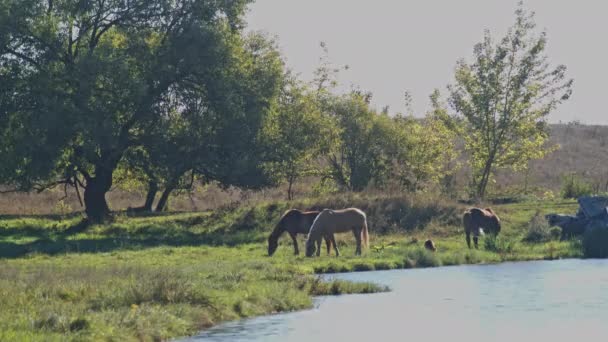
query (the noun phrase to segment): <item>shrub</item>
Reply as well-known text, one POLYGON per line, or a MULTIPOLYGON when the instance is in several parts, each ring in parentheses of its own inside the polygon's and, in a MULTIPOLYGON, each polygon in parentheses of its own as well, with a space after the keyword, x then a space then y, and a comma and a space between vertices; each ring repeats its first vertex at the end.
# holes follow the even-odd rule
MULTIPOLYGON (((528 230, 523 240, 530 243, 540 243, 549 241, 553 239, 554 237, 551 229, 545 218, 537 211, 536 213, 529 223, 528 230)), ((558 238, 560 233, 558 230, 558 238)))
POLYGON ((442 265, 441 261, 437 258, 436 254, 425 249, 418 248, 409 252, 408 253, 407 258, 404 260, 406 268, 412 268, 417 267, 421 268, 428 267, 436 267, 442 265))
POLYGON ((563 199, 577 198, 582 196, 589 195, 593 193, 593 189, 592 185, 581 178, 575 174, 573 174, 563 178, 562 185, 561 194, 563 199))
POLYGON ((559 227, 551 227, 549 231, 552 238, 552 239, 556 240, 560 238, 561 236, 561 228, 559 227))
POLYGON ((582 245, 583 251, 583 255, 587 258, 604 258, 608 257, 608 226, 605 222, 599 221, 594 221, 588 225, 583 236, 582 245))
POLYGON ((484 239, 484 248, 485 250, 502 254, 507 253, 512 253, 514 249, 515 245, 514 241, 508 240, 502 237, 491 235, 486 235, 484 239))

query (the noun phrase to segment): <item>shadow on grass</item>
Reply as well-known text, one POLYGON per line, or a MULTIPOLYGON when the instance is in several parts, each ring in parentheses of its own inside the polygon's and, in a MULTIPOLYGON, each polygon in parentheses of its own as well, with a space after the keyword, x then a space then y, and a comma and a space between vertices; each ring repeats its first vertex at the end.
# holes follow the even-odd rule
POLYGON ((27 243, 0 242, 0 258, 17 258, 34 254, 53 255, 75 253, 103 253, 118 250, 138 250, 163 246, 180 247, 209 245, 214 246, 235 246, 243 244, 263 241, 264 237, 255 231, 248 234, 233 234, 229 236, 219 233, 209 233, 197 234, 189 232, 168 236, 166 235, 157 237, 125 234, 96 238, 73 239, 63 234, 53 237, 42 235, 35 241, 27 243))
POLYGON ((98 253, 111 252, 117 250, 136 250, 164 246, 176 247, 209 245, 214 246, 232 246, 263 241, 266 237, 254 225, 246 224, 240 220, 229 223, 210 232, 203 224, 209 217, 206 213, 189 216, 168 217, 177 213, 165 213, 149 215, 128 215, 132 218, 156 218, 167 216, 167 220, 153 222, 123 222, 117 221, 104 226, 90 225, 84 220, 61 221, 57 218, 48 222, 25 222, 3 227, 0 220, 0 258, 17 258, 35 254, 52 255, 75 253, 98 253))

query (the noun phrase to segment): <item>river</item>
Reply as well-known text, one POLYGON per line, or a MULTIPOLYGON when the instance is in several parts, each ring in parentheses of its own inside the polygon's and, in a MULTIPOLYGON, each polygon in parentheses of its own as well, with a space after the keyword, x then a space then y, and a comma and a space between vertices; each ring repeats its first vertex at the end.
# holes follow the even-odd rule
POLYGON ((378 342, 416 340, 433 341, 463 340, 472 341, 547 341, 554 338, 558 341, 578 339, 608 341, 608 260, 572 260, 522 262, 491 265, 474 265, 419 269, 348 273, 328 276, 353 281, 369 281, 387 285, 393 290, 388 293, 361 295, 347 295, 316 298, 314 309, 298 312, 268 316, 232 322, 220 325, 183 341, 264 341, 310 342, 315 341, 359 341, 378 342))

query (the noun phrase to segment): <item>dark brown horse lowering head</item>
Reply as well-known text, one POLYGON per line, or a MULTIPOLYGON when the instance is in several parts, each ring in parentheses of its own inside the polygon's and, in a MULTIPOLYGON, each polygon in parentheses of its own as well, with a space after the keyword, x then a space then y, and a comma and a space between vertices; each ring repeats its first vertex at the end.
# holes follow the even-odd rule
MULTIPOLYGON (((314 220, 317 216, 319 212, 317 211, 301 211, 296 209, 292 209, 285 212, 268 238, 268 255, 271 256, 277 251, 279 237, 285 232, 289 234, 293 242, 295 256, 299 254, 299 250, 297 240, 297 234, 308 234, 311 226, 314 220)), ((330 238, 334 238, 329 236, 325 238, 329 250, 330 238)))
POLYGON ((469 208, 463 215, 463 224, 466 236, 467 245, 470 249, 470 236, 472 233, 475 247, 478 248, 478 236, 483 234, 484 230, 493 235, 498 235, 501 230, 501 222, 497 215, 489 208, 484 209, 478 208, 469 208))

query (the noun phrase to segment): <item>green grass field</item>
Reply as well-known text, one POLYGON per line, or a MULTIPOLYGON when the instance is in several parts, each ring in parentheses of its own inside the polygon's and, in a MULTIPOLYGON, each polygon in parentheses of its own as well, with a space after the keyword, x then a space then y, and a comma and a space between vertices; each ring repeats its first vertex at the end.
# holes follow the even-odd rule
POLYGON ((581 247, 578 241, 561 242, 553 238, 534 243, 524 242, 534 215, 555 212, 569 213, 577 211, 575 201, 507 204, 493 207, 502 219, 503 230, 497 239, 481 238, 479 250, 468 250, 459 221, 463 206, 435 199, 390 198, 347 195, 343 197, 301 201, 294 203, 268 203, 249 208, 228 208, 214 212, 169 214, 143 217, 130 217, 118 213, 114 223, 78 229, 79 217, 0 217, 0 341, 25 340, 161 340, 190 334, 223 321, 271 313, 309 308, 314 295, 350 293, 368 293, 386 290, 382 286, 341 282, 325 283, 313 274, 320 273, 437 266, 476 263, 581 257, 581 247), (354 239, 350 233, 337 237, 342 257, 326 256, 324 250, 320 258, 295 257, 289 238, 285 234, 274 257, 266 257, 266 238, 282 213, 290 207, 309 208, 358 206, 368 213, 371 245, 362 257, 354 257, 354 239), (427 238, 433 238, 438 248, 436 253, 426 251, 422 245, 427 238))

